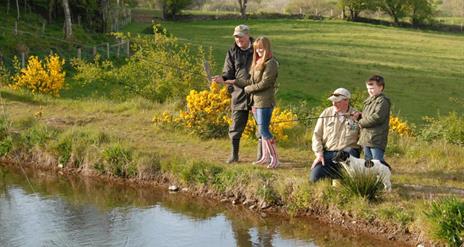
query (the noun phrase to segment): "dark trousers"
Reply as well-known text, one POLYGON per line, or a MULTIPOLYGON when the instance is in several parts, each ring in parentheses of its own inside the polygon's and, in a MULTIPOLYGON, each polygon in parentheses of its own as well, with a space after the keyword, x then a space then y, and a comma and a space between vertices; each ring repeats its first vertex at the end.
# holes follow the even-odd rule
MULTIPOLYGON (((323 156, 324 156, 325 166, 320 163, 316 164, 314 168, 311 170, 309 178, 311 182, 315 182, 321 179, 328 178, 335 179, 339 179, 340 177, 342 167, 340 164, 336 164, 332 162, 332 160, 335 156, 337 153, 337 151, 324 151, 323 156)), ((343 150, 348 152, 352 155, 358 158, 360 157, 360 150, 358 149, 351 148, 347 148, 343 150)))
POLYGON ((231 118, 232 118, 232 122, 230 126, 229 127, 229 135, 230 139, 240 139, 245 129, 248 120, 249 112, 248 110, 233 110, 231 118))

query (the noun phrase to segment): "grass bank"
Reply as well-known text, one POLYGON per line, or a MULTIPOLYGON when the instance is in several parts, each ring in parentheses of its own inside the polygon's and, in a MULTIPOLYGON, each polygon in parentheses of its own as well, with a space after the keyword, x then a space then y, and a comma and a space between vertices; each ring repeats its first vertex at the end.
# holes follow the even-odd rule
POLYGON ((278 144, 282 163, 280 169, 270 170, 264 167, 251 165, 256 145, 252 141, 243 143, 241 163, 227 166, 223 162, 228 155, 230 145, 226 139, 203 140, 182 130, 174 129, 154 128, 151 122, 152 115, 174 108, 175 103, 156 104, 137 98, 122 102, 106 100, 87 100, 56 98, 2 89, 2 109, 7 118, 2 121, 0 149, 4 159, 13 162, 87 174, 99 174, 113 177, 176 185, 201 195, 218 197, 235 204, 243 204, 252 210, 273 212, 277 211, 295 215, 311 214, 331 223, 355 230, 371 232, 393 240, 405 241, 411 244, 426 243, 436 238, 433 234, 433 226, 424 227, 425 222, 429 222, 425 213, 431 208, 429 200, 451 195, 464 197, 464 180, 462 158, 464 154, 462 147, 439 141, 428 143, 411 138, 392 138, 388 158, 393 168, 393 192, 381 195, 381 199, 373 203, 345 192, 341 187, 332 187, 329 181, 309 185, 307 178, 310 162, 314 157, 309 153, 308 140, 301 138, 293 138, 293 143, 278 144))
MULTIPOLYGON (((450 98, 460 98, 459 94, 464 76, 464 35, 381 26, 369 24, 340 21, 322 21, 285 19, 261 20, 250 19, 244 22, 251 27, 252 36, 266 35, 272 40, 274 53, 280 62, 279 77, 280 88, 277 97, 283 105, 297 105, 306 100, 310 106, 320 105, 325 99, 327 94, 337 88, 342 86, 354 91, 359 90, 365 91, 364 81, 373 73, 383 74, 386 79, 386 93, 392 100, 394 113, 398 113, 407 120, 417 123, 422 123, 422 117, 455 111, 463 113, 464 109, 452 102, 450 98)), ((244 21, 241 20, 213 20, 215 21, 161 22, 170 32, 185 42, 212 48, 217 67, 214 73, 220 73, 226 50, 234 43, 231 34, 234 27, 244 21)), ((142 32, 149 24, 139 24, 135 23, 128 26, 123 30, 133 32, 142 32)))

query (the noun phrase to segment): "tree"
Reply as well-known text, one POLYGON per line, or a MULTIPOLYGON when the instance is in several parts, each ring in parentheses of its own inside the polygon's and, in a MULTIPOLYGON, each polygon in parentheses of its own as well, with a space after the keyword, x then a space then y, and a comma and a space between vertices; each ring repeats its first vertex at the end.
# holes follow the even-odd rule
POLYGON ((72 36, 72 28, 71 13, 70 9, 69 2, 68 0, 62 0, 62 3, 65 19, 64 29, 65 33, 65 39, 70 39, 72 36))
POLYGON ((344 12, 345 8, 348 8, 350 15, 349 19, 353 21, 354 21, 358 18, 361 11, 366 10, 373 6, 374 4, 374 0, 339 0, 339 5, 342 6, 344 12))
POLYGON ((175 19, 178 14, 180 14, 181 10, 184 9, 192 3, 192 0, 159 0, 162 8, 163 15, 163 19, 175 19))
POLYGON ((407 13, 408 7, 407 1, 401 0, 380 0, 380 9, 382 10, 390 16, 393 20, 395 24, 399 24, 399 19, 403 18, 407 13))
POLYGON ((432 19, 434 12, 434 6, 432 0, 407 0, 407 4, 409 8, 409 15, 411 19, 411 23, 415 26, 422 24, 423 24, 429 20, 432 19))
POLYGON ((239 5, 240 9, 240 12, 241 18, 245 19, 246 17, 246 11, 248 0, 238 0, 239 5))

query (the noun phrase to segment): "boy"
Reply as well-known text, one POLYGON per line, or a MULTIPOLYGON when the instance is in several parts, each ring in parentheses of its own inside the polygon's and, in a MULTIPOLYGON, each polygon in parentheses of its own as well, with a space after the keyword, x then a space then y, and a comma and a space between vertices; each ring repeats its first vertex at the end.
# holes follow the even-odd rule
POLYGON ((360 132, 360 137, 358 142, 363 148, 366 160, 376 159, 384 162, 384 153, 386 148, 389 129, 390 105, 390 99, 386 97, 383 93, 385 86, 384 77, 377 75, 373 75, 367 80, 366 85, 369 96, 364 102, 363 110, 359 120, 360 132))

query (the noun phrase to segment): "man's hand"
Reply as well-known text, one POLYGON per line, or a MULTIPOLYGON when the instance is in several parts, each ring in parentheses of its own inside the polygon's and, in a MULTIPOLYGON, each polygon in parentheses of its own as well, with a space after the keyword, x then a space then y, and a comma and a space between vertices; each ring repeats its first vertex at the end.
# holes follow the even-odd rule
POLYGON ((323 155, 324 154, 317 154, 315 159, 312 164, 311 169, 312 170, 318 163, 322 163, 322 165, 325 165, 325 161, 323 155))
POLYGON ((224 78, 223 80, 222 76, 217 75, 212 77, 212 81, 216 82, 217 83, 224 83, 224 78))
POLYGON ((353 121, 357 121, 361 118, 362 114, 361 112, 355 112, 351 114, 351 118, 353 121))

